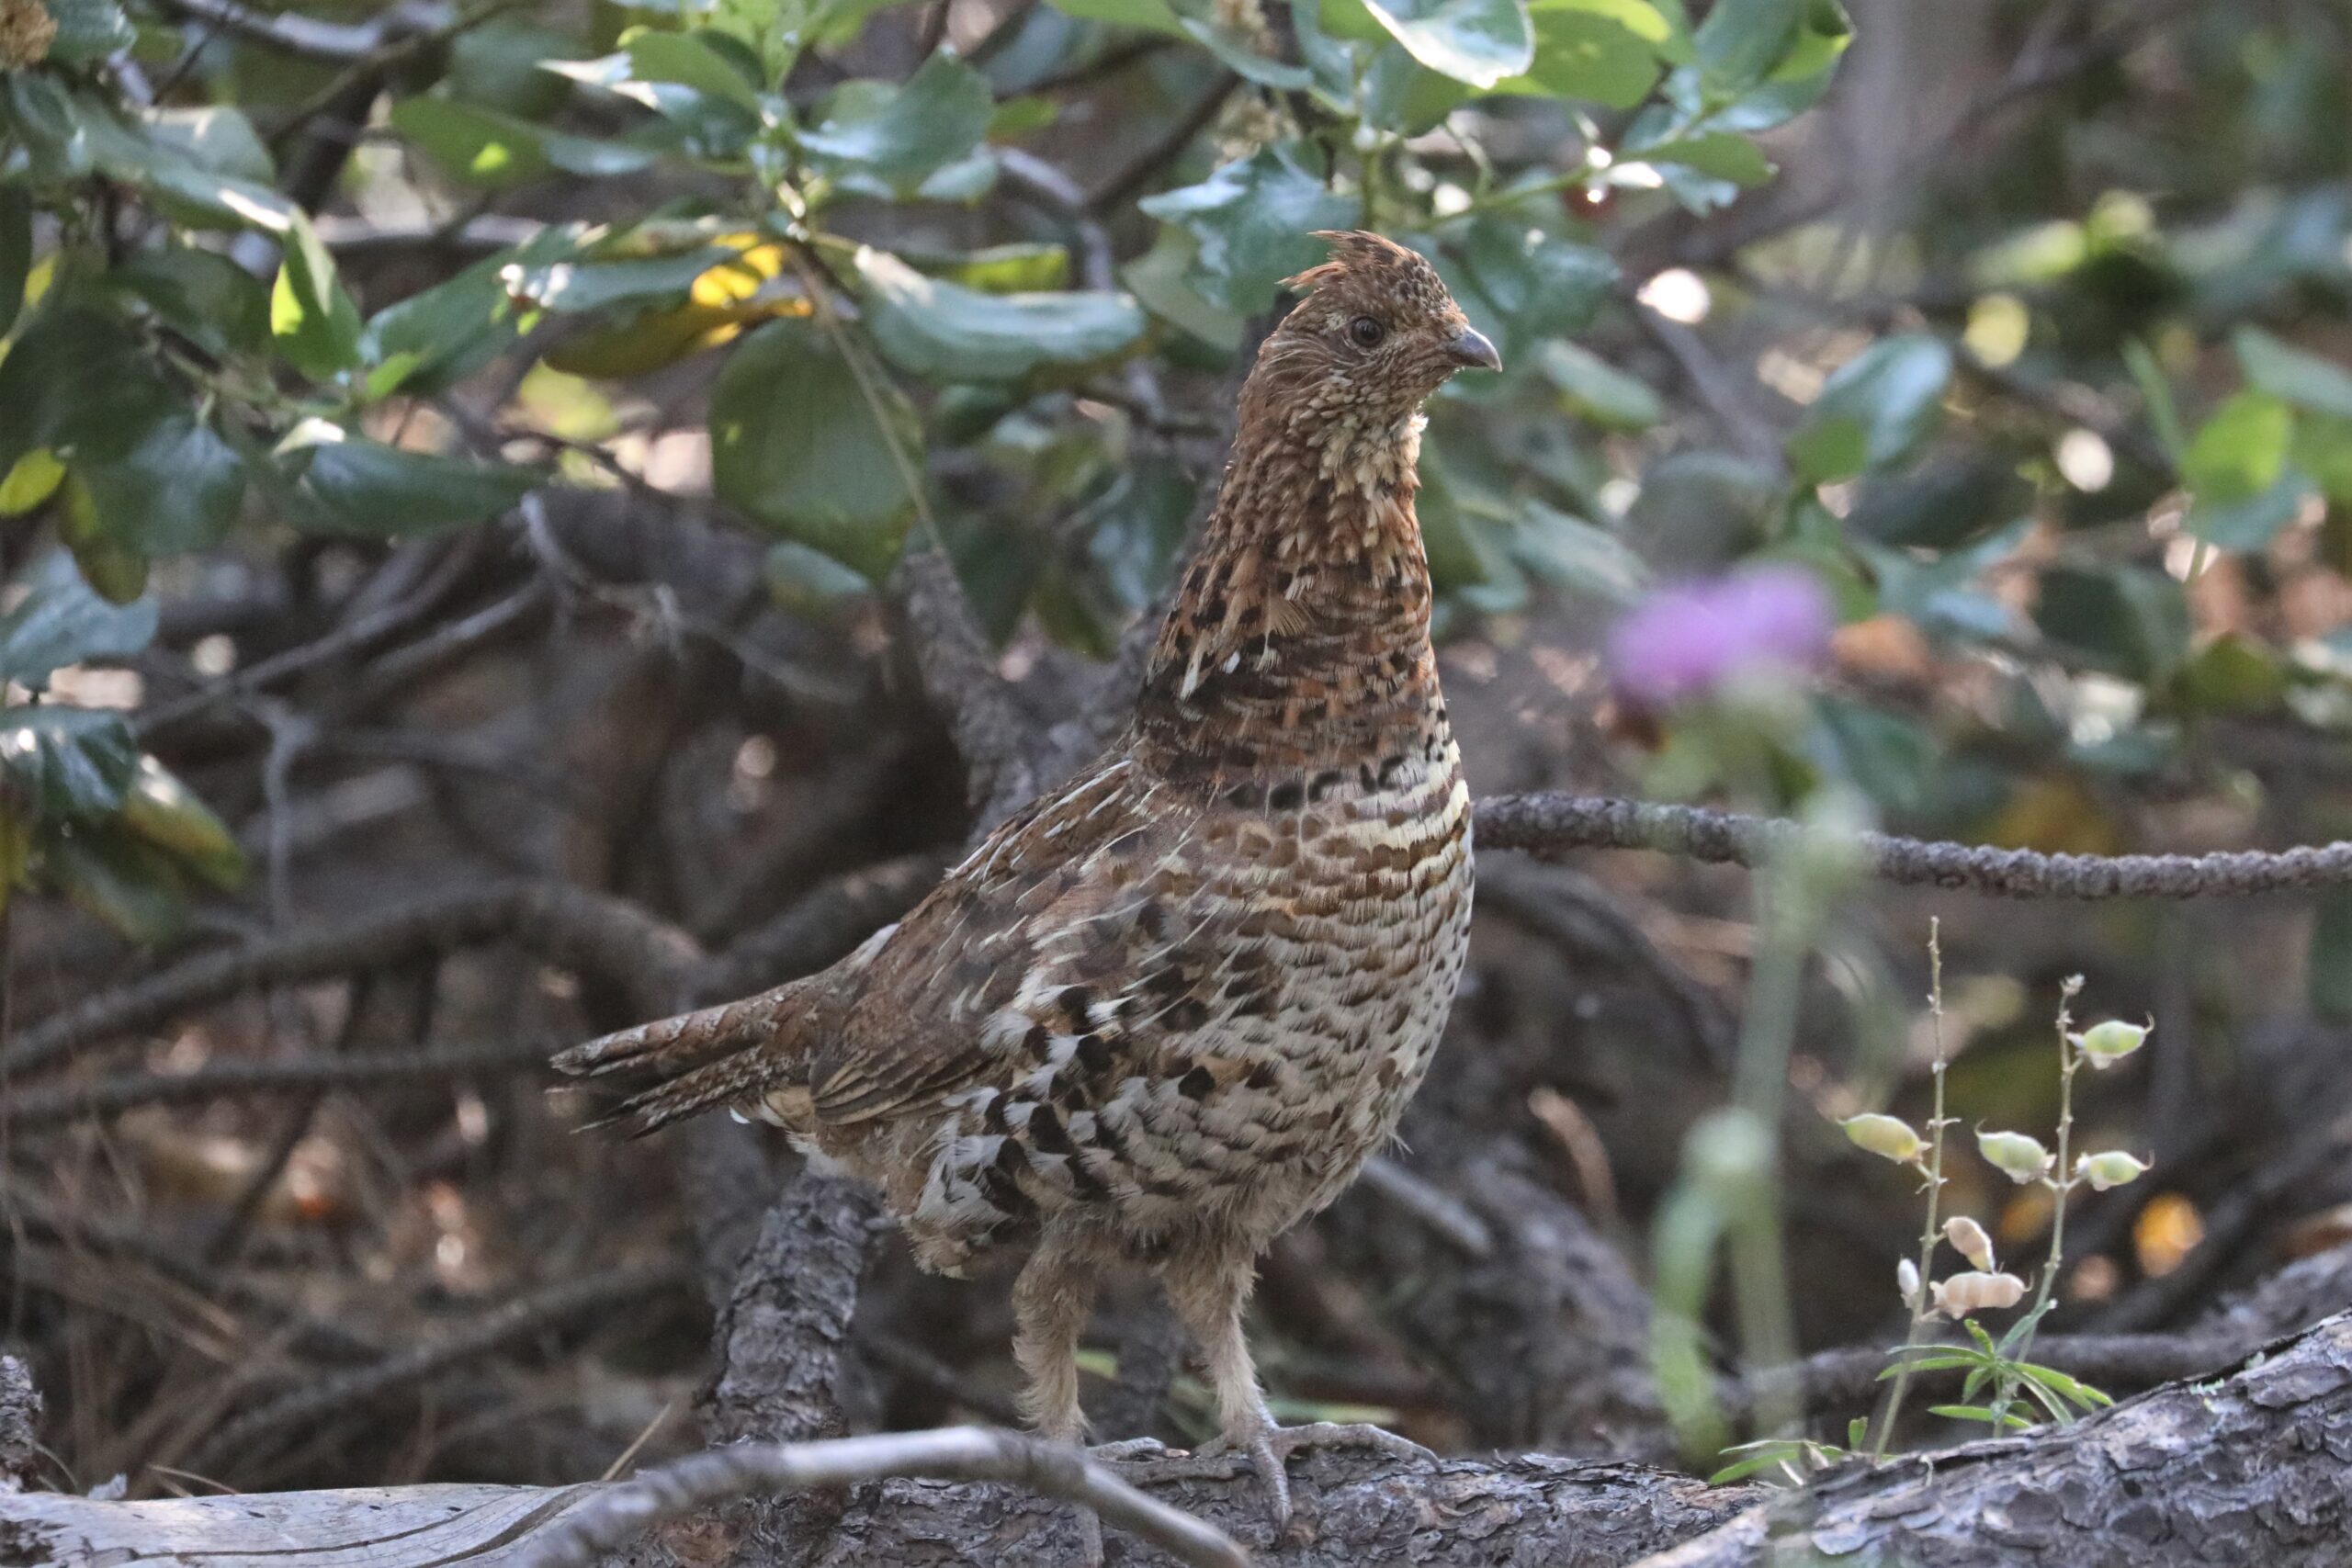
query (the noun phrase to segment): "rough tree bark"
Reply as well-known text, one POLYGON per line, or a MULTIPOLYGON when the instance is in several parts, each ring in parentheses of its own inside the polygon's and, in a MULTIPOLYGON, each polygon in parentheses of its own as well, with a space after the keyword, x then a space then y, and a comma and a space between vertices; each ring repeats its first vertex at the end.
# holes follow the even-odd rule
MULTIPOLYGON (((2336 1568, 2352 1560, 2352 1314, 2340 1314, 2265 1350, 2236 1372, 2166 1385, 2070 1427, 1835 1472, 1801 1494, 1706 1486, 1691 1478, 1634 1464, 1521 1456, 1492 1463, 1457 1459, 1430 1469, 1363 1455, 1319 1455, 1297 1467, 1303 1530, 1273 1544, 1255 1482, 1243 1476, 1156 1488, 1159 1496, 1227 1529, 1271 1568, 1358 1568, 1364 1562, 1458 1565, 1540 1562, 1578 1568, 1709 1568, 1826 1559, 1939 1568, 1992 1563, 2206 1564, 2220 1568, 2336 1568)), ((599 1489, 440 1487, 111 1504, 62 1495, 23 1495, 0 1501, 0 1568, 202 1558, 212 1568, 422 1568, 425 1563, 514 1568, 538 1534, 599 1489)), ((956 1568, 1075 1562, 1077 1528, 1068 1508, 994 1486, 892 1480, 857 1488, 815 1562, 956 1568)), ((677 1568, 727 1562, 760 1568, 798 1559, 747 1540, 724 1510, 667 1526, 611 1560, 615 1568, 677 1568)), ((1112 1536, 1110 1564, 1159 1561, 1112 1536)))

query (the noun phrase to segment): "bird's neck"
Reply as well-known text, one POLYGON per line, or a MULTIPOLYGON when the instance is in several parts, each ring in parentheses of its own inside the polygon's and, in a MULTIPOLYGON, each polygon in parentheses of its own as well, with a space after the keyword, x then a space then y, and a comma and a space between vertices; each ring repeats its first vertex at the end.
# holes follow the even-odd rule
POLYGON ((1443 734, 1444 716, 1430 639, 1430 581, 1414 504, 1421 421, 1417 413, 1385 429, 1325 426, 1311 437, 1271 421, 1245 421, 1215 510, 1160 634, 1137 705, 1137 741, 1165 773, 1227 778, 1294 769, 1353 766, 1443 734))

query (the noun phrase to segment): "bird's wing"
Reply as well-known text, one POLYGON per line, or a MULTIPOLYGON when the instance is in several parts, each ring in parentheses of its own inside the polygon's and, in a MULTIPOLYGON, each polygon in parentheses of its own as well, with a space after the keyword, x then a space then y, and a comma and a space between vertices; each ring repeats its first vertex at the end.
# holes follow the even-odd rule
POLYGON ((1134 976, 1140 953, 1183 916, 1182 887, 1170 897, 1169 876, 1202 812, 1114 753, 1060 792, 1044 798, 1000 827, 912 912, 874 958, 813 1065, 810 1084, 816 1115, 821 1122, 843 1125, 933 1104, 972 1085, 1001 1076, 1050 1038, 1071 1040, 1117 1028, 1103 1008, 1116 994, 1111 983, 1134 976))

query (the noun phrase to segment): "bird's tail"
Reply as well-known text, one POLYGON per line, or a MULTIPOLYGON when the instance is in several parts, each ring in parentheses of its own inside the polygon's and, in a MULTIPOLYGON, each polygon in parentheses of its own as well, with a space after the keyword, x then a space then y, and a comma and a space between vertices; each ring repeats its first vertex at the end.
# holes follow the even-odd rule
POLYGON ((801 1045, 817 998, 818 975, 738 1001, 644 1024, 568 1049, 553 1057, 552 1066, 565 1074, 587 1079, 613 1079, 636 1090, 587 1126, 639 1136, 718 1105, 742 1103, 807 1071, 808 1051, 801 1045))

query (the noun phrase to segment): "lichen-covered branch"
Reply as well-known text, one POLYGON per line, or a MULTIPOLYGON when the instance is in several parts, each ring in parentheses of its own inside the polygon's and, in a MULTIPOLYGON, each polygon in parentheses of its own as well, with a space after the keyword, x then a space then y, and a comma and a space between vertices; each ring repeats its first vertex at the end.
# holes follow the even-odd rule
MULTIPOLYGON (((2273 852, 2249 851, 2192 855, 2092 855, 2057 854, 1866 833, 1858 838, 1863 870, 1881 880, 2024 898, 2195 898, 2352 886, 2352 840, 2273 852)), ((1486 798, 1476 803, 1476 831, 1480 849, 1516 849, 1541 856, 1593 848, 1649 850, 1706 862, 1753 867, 1801 830, 1791 822, 1687 807, 1541 792, 1486 798)))

